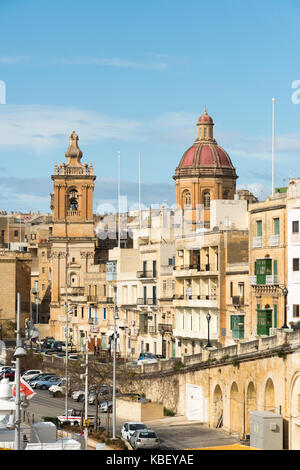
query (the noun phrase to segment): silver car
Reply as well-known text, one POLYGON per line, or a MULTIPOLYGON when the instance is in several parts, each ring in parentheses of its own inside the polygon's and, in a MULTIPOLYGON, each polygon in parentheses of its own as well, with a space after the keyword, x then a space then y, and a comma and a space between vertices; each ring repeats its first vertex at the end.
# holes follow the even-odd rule
POLYGON ((160 440, 157 436, 157 435, 154 431, 147 429, 143 429, 145 430, 140 430, 136 431, 130 439, 129 441, 131 445, 134 450, 143 449, 159 449, 160 447, 160 440))

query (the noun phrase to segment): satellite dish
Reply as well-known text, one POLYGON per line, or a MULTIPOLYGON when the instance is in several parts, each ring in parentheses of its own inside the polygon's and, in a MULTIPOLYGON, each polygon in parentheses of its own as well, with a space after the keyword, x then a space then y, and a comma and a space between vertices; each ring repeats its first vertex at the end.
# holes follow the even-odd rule
POLYGON ((219 231, 219 227, 218 226, 214 226, 213 229, 214 233, 215 232, 219 231))

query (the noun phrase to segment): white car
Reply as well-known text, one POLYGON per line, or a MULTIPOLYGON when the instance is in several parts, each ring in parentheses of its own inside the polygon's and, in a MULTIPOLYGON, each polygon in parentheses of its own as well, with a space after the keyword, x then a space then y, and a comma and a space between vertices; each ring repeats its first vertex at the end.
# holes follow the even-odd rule
POLYGON ((22 378, 26 381, 28 381, 35 377, 37 375, 43 372, 40 370, 27 370, 22 376, 22 378))
POLYGON ((140 422, 125 422, 121 430, 121 434, 123 439, 129 440, 133 435, 136 432, 134 431, 143 430, 147 430, 147 426, 144 423, 140 422))
POLYGON ((72 395, 72 399, 75 401, 79 402, 83 402, 85 399, 85 392, 81 390, 76 390, 78 391, 73 391, 72 395))
POLYGON ((60 397, 65 395, 66 391, 66 379, 64 378, 62 378, 60 382, 57 384, 52 385, 48 390, 52 395, 54 397, 60 397))
POLYGON ((158 361, 157 357, 153 354, 148 352, 143 352, 145 353, 140 353, 139 357, 138 358, 137 364, 140 365, 143 363, 158 363, 158 361))

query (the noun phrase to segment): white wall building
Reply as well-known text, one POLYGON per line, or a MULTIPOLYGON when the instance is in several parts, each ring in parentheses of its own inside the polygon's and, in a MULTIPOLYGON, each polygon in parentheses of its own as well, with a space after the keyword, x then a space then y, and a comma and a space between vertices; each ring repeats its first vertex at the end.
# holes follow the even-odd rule
POLYGON ((288 293, 287 323, 290 327, 290 323, 296 323, 300 321, 300 178, 295 179, 290 179, 288 190, 287 207, 288 212, 287 216, 288 248, 288 286, 287 284, 288 293))

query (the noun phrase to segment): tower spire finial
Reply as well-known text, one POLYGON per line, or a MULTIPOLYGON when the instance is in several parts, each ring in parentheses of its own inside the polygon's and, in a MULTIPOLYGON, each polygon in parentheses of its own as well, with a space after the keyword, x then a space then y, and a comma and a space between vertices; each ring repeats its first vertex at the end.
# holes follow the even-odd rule
POLYGON ((68 161, 67 160, 67 165, 81 165, 80 160, 82 157, 82 152, 79 147, 78 144, 78 140, 79 140, 78 136, 74 130, 73 131, 69 138, 69 146, 66 152, 65 151, 65 155, 68 161))

